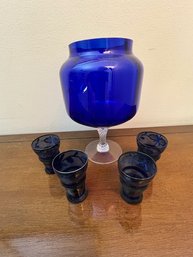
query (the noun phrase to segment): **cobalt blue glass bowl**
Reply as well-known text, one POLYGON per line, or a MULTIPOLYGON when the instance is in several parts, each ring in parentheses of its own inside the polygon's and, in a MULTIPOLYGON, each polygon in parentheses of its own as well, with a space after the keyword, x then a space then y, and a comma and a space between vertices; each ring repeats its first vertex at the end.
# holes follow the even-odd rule
POLYGON ((81 124, 93 127, 109 127, 117 125, 130 120, 136 113, 138 108, 140 95, 143 69, 141 62, 132 54, 132 40, 125 38, 94 38, 96 39, 91 39, 74 42, 69 45, 70 54, 69 58, 62 66, 60 72, 61 84, 67 112, 73 120, 81 124))
POLYGON ((73 42, 69 45, 70 55, 68 59, 62 66, 60 70, 60 77, 65 104, 67 112, 71 119, 81 124, 97 128, 99 135, 99 141, 94 141, 87 145, 86 152, 90 160, 97 163, 109 163, 117 161, 122 151, 119 145, 115 142, 106 139, 108 128, 125 122, 134 117, 138 108, 140 95, 143 70, 142 63, 132 54, 132 40, 125 38, 95 38, 73 42))

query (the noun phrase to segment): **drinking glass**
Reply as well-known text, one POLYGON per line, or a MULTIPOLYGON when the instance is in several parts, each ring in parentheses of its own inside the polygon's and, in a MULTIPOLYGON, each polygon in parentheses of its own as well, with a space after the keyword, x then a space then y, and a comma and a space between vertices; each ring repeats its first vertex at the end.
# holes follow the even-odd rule
POLYGON ((45 172, 48 174, 55 174, 53 169, 52 166, 52 161, 54 158, 59 152, 60 143, 60 139, 57 135, 53 134, 45 134, 47 135, 42 135, 39 137, 33 140, 31 146, 33 150, 38 156, 40 161, 44 164, 45 168, 45 172))
POLYGON ((62 185, 66 190, 66 195, 68 200, 73 203, 79 203, 85 200, 88 194, 88 192, 85 184, 86 176, 86 172, 88 164, 88 159, 87 155, 83 152, 78 150, 68 150, 57 155, 53 160, 52 164, 54 171, 59 178, 62 185))
POLYGON ((168 142, 167 138, 163 135, 162 134, 151 131, 146 131, 142 132, 137 135, 137 139, 138 151, 141 152, 148 154, 150 156, 156 161, 160 159, 162 154, 166 148, 168 144, 168 142))
POLYGON ((126 152, 119 157, 118 164, 119 171, 121 186, 121 197, 128 203, 133 204, 137 204, 141 202, 143 198, 143 193, 147 188, 149 184, 152 180, 156 174, 157 171, 157 167, 155 161, 148 155, 141 152, 126 152))

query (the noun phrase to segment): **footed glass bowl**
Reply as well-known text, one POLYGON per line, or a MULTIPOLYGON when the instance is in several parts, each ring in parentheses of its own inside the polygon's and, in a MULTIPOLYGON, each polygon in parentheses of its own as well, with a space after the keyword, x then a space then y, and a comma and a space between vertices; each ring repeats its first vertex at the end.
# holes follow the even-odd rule
POLYGON ((99 163, 110 163, 116 161, 122 152, 120 146, 116 143, 106 139, 108 128, 125 122, 133 118, 136 113, 138 108, 140 95, 143 69, 141 62, 132 54, 132 40, 124 38, 97 38, 74 42, 69 45, 70 55, 68 60, 61 66, 60 75, 62 88, 66 109, 69 116, 75 121, 84 125, 97 128, 99 135, 99 141, 91 142, 86 148, 86 152, 90 160, 99 163))

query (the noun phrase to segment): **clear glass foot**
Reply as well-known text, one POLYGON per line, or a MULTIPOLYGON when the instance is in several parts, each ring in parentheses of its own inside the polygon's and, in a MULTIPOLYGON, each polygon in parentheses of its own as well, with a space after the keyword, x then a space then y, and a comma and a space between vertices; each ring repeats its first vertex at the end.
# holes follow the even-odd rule
POLYGON ((119 157, 122 153, 122 150, 120 146, 115 142, 111 140, 106 140, 106 137, 108 129, 106 128, 100 128, 98 129, 99 137, 99 142, 98 140, 90 142, 86 147, 85 152, 87 153, 89 160, 95 163, 102 164, 109 164, 117 161, 119 157))

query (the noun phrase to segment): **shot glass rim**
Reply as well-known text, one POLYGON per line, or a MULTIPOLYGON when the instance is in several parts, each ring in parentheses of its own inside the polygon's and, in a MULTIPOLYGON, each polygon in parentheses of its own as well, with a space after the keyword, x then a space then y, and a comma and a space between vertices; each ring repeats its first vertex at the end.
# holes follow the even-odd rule
POLYGON ((156 175, 157 171, 157 167, 156 163, 152 157, 147 154, 144 153, 139 151, 128 151, 124 153, 120 155, 120 156, 118 160, 118 164, 119 172, 121 173, 125 176, 137 181, 141 181, 150 180, 156 175), (155 171, 153 175, 147 178, 139 178, 133 177, 123 172, 119 167, 120 158, 125 155, 129 153, 130 153, 134 154, 132 153, 143 155, 149 158, 150 159, 151 159, 155 166, 155 171))
POLYGON ((140 132, 137 136, 137 144, 142 145, 145 147, 150 148, 159 148, 154 146, 155 145, 150 146, 146 144, 144 144, 141 142, 139 142, 139 139, 142 134, 147 133, 152 133, 158 135, 159 135, 166 141, 166 145, 165 145, 164 149, 167 147, 168 143, 168 139, 162 134, 157 132, 151 131, 144 131, 140 132))
POLYGON ((54 134, 44 134, 34 139, 31 144, 32 149, 38 151, 45 151, 50 149, 54 147, 59 144, 60 144, 60 139, 58 135, 54 134), (44 137, 45 136, 53 136, 57 137, 58 141, 55 145, 42 149, 41 148, 37 149, 38 148, 33 147, 34 142, 38 139, 42 137, 44 137))
POLYGON ((72 149, 70 150, 69 150, 61 152, 58 154, 53 158, 52 163, 53 170, 59 173, 64 174, 71 174, 76 172, 82 169, 87 165, 88 161, 88 155, 83 151, 76 149, 72 149), (82 153, 85 154, 86 158, 87 158, 85 164, 79 168, 75 170, 67 172, 63 172, 58 170, 54 167, 54 162, 56 158, 60 155, 64 153, 70 152, 72 151, 77 151, 82 153))

